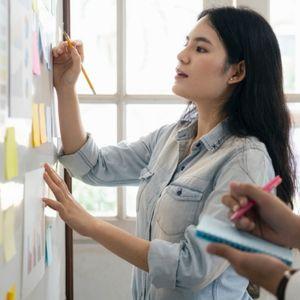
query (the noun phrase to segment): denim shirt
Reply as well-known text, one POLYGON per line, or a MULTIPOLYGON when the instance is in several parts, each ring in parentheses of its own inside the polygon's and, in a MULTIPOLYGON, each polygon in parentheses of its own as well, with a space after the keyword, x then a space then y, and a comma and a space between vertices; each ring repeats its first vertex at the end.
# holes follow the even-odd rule
POLYGON ((132 288, 133 299, 174 300, 181 299, 196 300, 240 300, 251 299, 246 290, 248 283, 246 279, 237 275, 228 262, 219 257, 210 255, 206 251, 207 243, 196 236, 195 230, 201 216, 209 214, 228 223, 228 210, 221 202, 222 196, 228 192, 230 181, 252 182, 262 186, 274 176, 274 172, 271 161, 264 144, 253 137, 239 138, 230 134, 226 120, 220 123, 207 134, 191 145, 191 141, 197 130, 197 120, 188 122, 183 121, 163 127, 133 143, 122 142, 115 146, 98 148, 90 135, 84 145, 74 154, 66 155, 60 154, 60 161, 68 169, 72 176, 76 177, 88 184, 109 186, 139 184, 139 190, 137 196, 137 236, 150 241, 148 257, 149 273, 134 267, 132 288))

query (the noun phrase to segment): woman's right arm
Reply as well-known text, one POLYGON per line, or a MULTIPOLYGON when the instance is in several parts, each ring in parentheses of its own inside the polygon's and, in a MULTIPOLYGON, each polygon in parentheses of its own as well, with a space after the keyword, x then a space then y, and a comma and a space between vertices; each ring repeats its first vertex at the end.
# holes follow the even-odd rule
POLYGON ((58 107, 60 127, 63 148, 64 154, 70 154, 75 152, 83 146, 87 138, 87 134, 84 129, 81 119, 78 99, 75 86, 81 70, 81 63, 83 60, 83 44, 79 41, 73 41, 73 48, 69 49, 66 42, 61 42, 57 47, 53 48, 54 85, 56 89, 58 98, 58 107))

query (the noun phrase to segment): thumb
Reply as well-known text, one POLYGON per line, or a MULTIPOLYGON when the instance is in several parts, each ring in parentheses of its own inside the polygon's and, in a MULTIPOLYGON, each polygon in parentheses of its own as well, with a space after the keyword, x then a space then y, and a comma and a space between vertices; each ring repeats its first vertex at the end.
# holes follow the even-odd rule
POLYGON ((229 262, 233 264, 235 262, 237 255, 239 252, 240 251, 236 250, 233 248, 226 245, 215 243, 213 243, 208 245, 207 250, 208 253, 223 257, 224 258, 228 260, 229 262))

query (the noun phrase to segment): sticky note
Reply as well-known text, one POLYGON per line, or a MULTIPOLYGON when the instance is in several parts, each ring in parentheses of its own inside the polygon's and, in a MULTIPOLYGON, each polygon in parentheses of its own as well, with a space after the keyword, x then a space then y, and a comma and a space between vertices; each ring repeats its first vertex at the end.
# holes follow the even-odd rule
POLYGON ((38 34, 39 33, 35 32, 33 34, 33 74, 38 75, 42 74, 41 73, 40 63, 39 52, 39 39, 38 34))
POLYGON ((47 137, 48 141, 51 141, 52 137, 52 127, 51 118, 52 114, 51 112, 51 108, 47 106, 46 109, 46 127, 47 137))
POLYGON ((44 103, 40 103, 38 106, 39 112, 39 118, 40 136, 40 140, 41 144, 46 143, 47 141, 46 125, 45 112, 45 105, 44 103))
POLYGON ((10 127, 6 129, 5 142, 5 178, 6 180, 10 180, 15 177, 18 176, 18 158, 17 147, 15 139, 15 131, 14 127, 10 127))
POLYGON ((3 213, 1 209, 1 204, 0 206, 0 247, 3 243, 3 213))
POLYGON ((38 5, 37 0, 32 0, 32 8, 34 12, 38 12, 38 5))
POLYGON ((6 298, 6 300, 16 300, 16 285, 14 284, 7 293, 6 298))
POLYGON ((46 253, 45 258, 47 266, 50 266, 52 262, 53 257, 52 252, 52 225, 48 225, 47 227, 46 234, 46 253))
POLYGON ((4 217, 3 215, 4 221, 4 243, 3 241, 4 247, 4 257, 6 262, 10 261, 15 255, 16 254, 15 239, 15 208, 13 205, 4 211, 4 217))
POLYGON ((39 114, 39 108, 38 104, 34 103, 32 107, 32 141, 33 147, 37 147, 40 146, 40 131, 39 114))

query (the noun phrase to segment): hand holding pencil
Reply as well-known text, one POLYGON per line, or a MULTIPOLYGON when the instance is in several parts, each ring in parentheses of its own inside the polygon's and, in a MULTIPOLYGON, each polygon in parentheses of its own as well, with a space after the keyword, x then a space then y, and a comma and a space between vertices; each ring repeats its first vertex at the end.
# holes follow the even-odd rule
POLYGON ((68 41, 64 41, 60 42, 57 46, 52 49, 53 57, 54 81, 54 85, 57 90, 68 87, 74 88, 80 73, 82 71, 89 85, 92 90, 93 94, 96 94, 95 90, 85 70, 82 65, 84 58, 84 51, 82 42, 77 40, 72 41, 69 39, 68 41))

